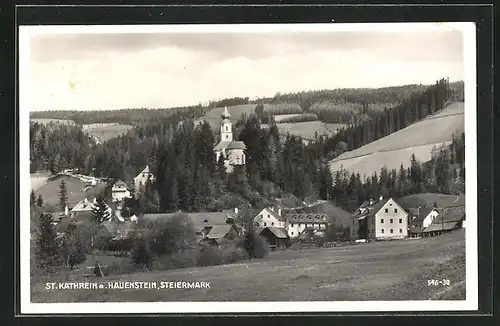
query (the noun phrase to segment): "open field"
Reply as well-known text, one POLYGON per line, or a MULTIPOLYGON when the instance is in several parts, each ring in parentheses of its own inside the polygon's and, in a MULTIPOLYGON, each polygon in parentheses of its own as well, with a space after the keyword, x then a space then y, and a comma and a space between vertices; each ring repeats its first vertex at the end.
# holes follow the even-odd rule
POLYGON ((442 207, 453 206, 461 206, 465 205, 465 194, 457 195, 450 195, 435 193, 423 193, 419 194, 409 195, 398 199, 399 203, 408 208, 414 208, 419 205, 423 205, 432 206, 435 202, 438 208, 442 207))
MULTIPOLYGON (((290 250, 272 252, 268 258, 229 265, 202 267, 115 276, 102 278, 99 282, 140 281, 182 281, 199 281, 210 282, 210 289, 170 289, 114 290, 102 289, 89 291, 67 290, 63 291, 45 290, 44 283, 40 282, 32 285, 32 302, 83 302, 192 301, 304 301, 403 300, 418 300, 439 299, 444 297, 465 300, 465 230, 461 229, 448 234, 432 238, 368 243, 343 247, 290 250), (428 279, 450 279, 450 286, 428 286, 428 279)), ((62 281, 54 278, 53 282, 62 281)))
MULTIPOLYGON (((231 116, 230 119, 234 124, 240 119, 242 114, 246 114, 248 116, 255 111, 256 104, 244 104, 242 105, 228 106, 227 109, 231 116)), ((203 117, 195 120, 195 124, 206 120, 214 131, 218 131, 220 127, 219 125, 221 121, 221 115, 224 110, 224 107, 219 107, 211 110, 203 117)), ((297 114, 303 111, 298 104, 264 104, 264 111, 271 112, 278 112, 281 110, 294 110, 297 114)))
POLYGON ((48 182, 50 175, 49 173, 45 174, 36 174, 30 173, 30 187, 36 191, 38 189, 48 182))
POLYGON ((115 123, 101 123, 103 124, 82 125, 82 129, 87 133, 98 138, 102 142, 106 141, 124 134, 134 127, 130 125, 119 124, 115 123))
POLYGON ((341 124, 327 124, 323 122, 319 121, 307 121, 309 122, 291 123, 278 123, 277 126, 280 132, 284 134, 289 133, 292 135, 301 137, 305 139, 314 139, 314 135, 317 130, 319 136, 325 134, 331 135, 335 133, 340 129, 347 125, 341 124))
POLYGON ((90 198, 90 197, 98 195, 104 188, 104 184, 98 184, 85 192, 81 191, 85 186, 87 184, 76 178, 68 176, 58 176, 53 178, 41 187, 35 191, 37 195, 41 194, 44 201, 44 205, 59 205, 59 187, 62 180, 65 180, 68 196, 67 202, 69 207, 73 206, 81 200, 82 200, 86 197, 90 198))
POLYGON ((464 132, 464 102, 455 102, 436 114, 396 132, 352 151, 347 152, 339 156, 330 162, 331 171, 334 173, 343 166, 344 169, 368 176, 375 172, 379 173, 381 168, 385 165, 390 169, 397 168, 403 163, 406 168, 409 164, 411 154, 415 154, 416 158, 421 161, 428 161, 431 157, 431 151, 434 146, 438 147, 451 141, 453 133, 464 132))

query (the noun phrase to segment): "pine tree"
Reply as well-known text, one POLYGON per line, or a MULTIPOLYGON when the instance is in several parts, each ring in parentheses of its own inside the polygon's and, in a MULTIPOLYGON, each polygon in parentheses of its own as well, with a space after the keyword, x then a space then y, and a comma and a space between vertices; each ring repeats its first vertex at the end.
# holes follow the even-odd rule
POLYGON ((56 232, 52 224, 53 220, 52 214, 48 213, 47 214, 41 213, 39 219, 39 230, 37 242, 37 247, 35 255, 37 264, 44 272, 52 267, 59 266, 62 262, 61 256, 58 247, 56 239, 56 232))
POLYGON ((95 224, 99 225, 103 222, 109 219, 111 216, 110 217, 109 207, 102 196, 98 196, 96 199, 96 202, 92 207, 91 211, 93 220, 95 224))
POLYGON ((30 194, 30 205, 35 205, 36 203, 36 199, 37 201, 36 195, 34 190, 33 188, 30 194))
POLYGON ((38 207, 42 207, 44 202, 41 194, 39 194, 37 199, 36 204, 38 207))
POLYGON ((77 227, 75 223, 71 222, 68 226, 65 232, 63 240, 63 246, 62 248, 64 260, 66 265, 70 267, 70 270, 73 270, 73 266, 84 262, 86 258, 86 251, 83 242, 83 240, 77 232, 77 227))
POLYGON ((61 182, 59 188, 59 201, 61 209, 62 210, 64 210, 66 206, 68 197, 67 194, 67 190, 66 185, 64 180, 61 180, 61 182))

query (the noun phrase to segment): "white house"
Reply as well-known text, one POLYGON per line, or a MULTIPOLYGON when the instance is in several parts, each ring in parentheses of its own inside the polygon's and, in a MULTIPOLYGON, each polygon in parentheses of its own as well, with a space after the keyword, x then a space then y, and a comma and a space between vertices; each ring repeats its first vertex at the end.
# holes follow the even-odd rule
POLYGON ((137 196, 140 192, 142 188, 147 182, 149 180, 154 181, 154 176, 150 169, 148 165, 146 165, 145 169, 143 169, 134 179, 135 193, 137 196))
POLYGON ((264 208, 254 217, 253 222, 256 229, 262 229, 268 227, 285 228, 286 224, 284 219, 281 213, 281 208, 276 209, 270 208, 264 208))
POLYGON ((129 198, 131 197, 131 193, 127 186, 123 181, 119 180, 115 182, 113 186, 111 191, 112 193, 112 200, 115 201, 121 201, 125 199, 125 198, 129 198))
POLYGON ((413 227, 420 228, 426 228, 439 216, 439 212, 437 208, 433 207, 419 207, 410 211, 412 214, 410 225, 413 227))
POLYGON ((242 166, 246 164, 246 157, 244 152, 246 147, 243 141, 238 141, 233 139, 232 122, 228 119, 230 118, 230 114, 227 109, 226 106, 221 116, 222 120, 220 126, 220 142, 214 147, 214 151, 216 155, 216 161, 218 161, 221 155, 224 159, 224 163, 228 173, 232 172, 235 166, 242 166))
POLYGON ((408 218, 409 214, 392 198, 383 199, 381 196, 378 201, 374 202, 372 200, 371 204, 363 209, 363 213, 357 217, 360 229, 365 230, 365 234, 361 238, 375 239, 378 240, 407 238, 408 234, 408 218))
POLYGON ((329 222, 328 216, 327 214, 309 213, 290 213, 285 215, 285 226, 287 233, 290 238, 294 238, 299 236, 308 229, 313 233, 322 232, 326 230, 329 222))

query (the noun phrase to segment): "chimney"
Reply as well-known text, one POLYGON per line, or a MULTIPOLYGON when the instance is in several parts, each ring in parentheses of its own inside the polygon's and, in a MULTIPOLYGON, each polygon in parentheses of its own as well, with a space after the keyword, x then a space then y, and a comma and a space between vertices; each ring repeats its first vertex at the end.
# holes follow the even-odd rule
POLYGON ((88 200, 86 196, 84 199, 84 203, 85 205, 88 204, 88 200))
POLYGON ((370 198, 369 201, 369 205, 373 205, 374 201, 373 198, 370 198))
POLYGON ((383 200, 383 196, 381 194, 379 197, 379 201, 382 201, 383 200))
POLYGON ((93 204, 97 204, 96 196, 95 198, 94 196, 93 203, 93 204))
POLYGON ((238 207, 235 207, 234 209, 234 213, 237 214, 238 214, 238 210, 239 212, 238 207))
POLYGON ((66 205, 64 211, 64 215, 67 216, 68 216, 69 212, 68 205, 66 205))
POLYGON ((282 209, 280 208, 278 208, 278 214, 280 217, 282 213, 282 209))

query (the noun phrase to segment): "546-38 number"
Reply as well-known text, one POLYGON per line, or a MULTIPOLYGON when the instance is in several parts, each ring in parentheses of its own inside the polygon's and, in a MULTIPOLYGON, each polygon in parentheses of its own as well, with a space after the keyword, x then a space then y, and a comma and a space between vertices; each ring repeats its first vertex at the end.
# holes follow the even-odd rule
POLYGON ((428 280, 427 283, 428 286, 449 286, 451 282, 447 279, 438 280, 436 279, 431 279, 433 280, 428 280))

